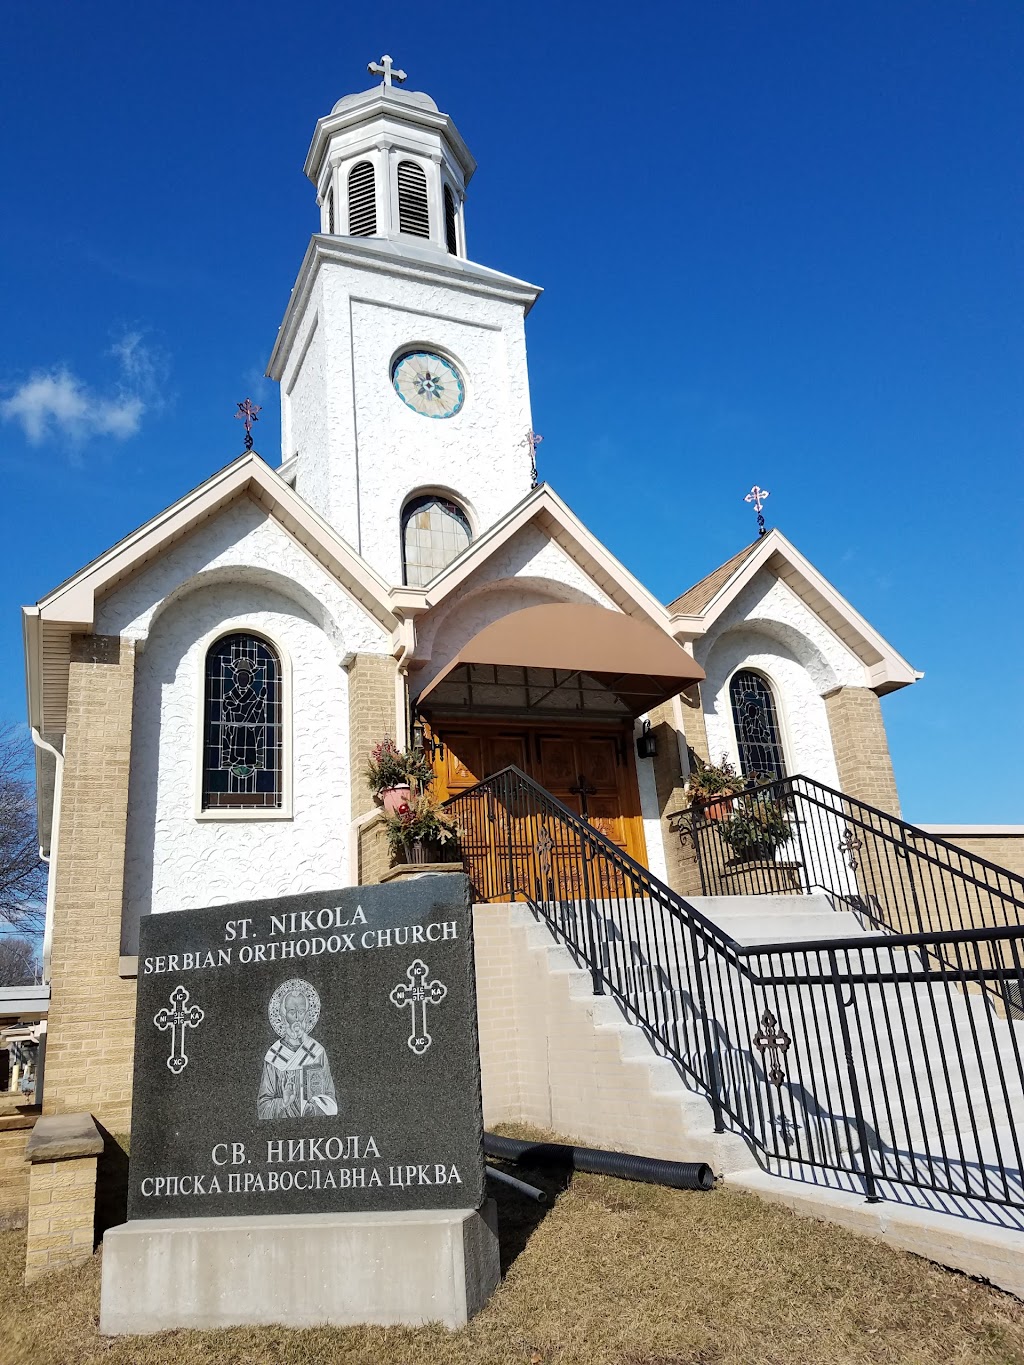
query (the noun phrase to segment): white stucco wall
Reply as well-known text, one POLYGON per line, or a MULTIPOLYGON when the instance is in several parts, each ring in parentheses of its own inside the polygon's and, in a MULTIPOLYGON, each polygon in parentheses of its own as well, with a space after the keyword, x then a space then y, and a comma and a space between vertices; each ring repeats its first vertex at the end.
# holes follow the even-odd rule
POLYGON ((346 675, 325 632, 300 605, 258 583, 235 582, 199 588, 176 599, 158 618, 136 665, 125 884, 124 952, 136 952, 138 919, 141 915, 347 885, 350 808, 346 675), (293 812, 291 819, 196 818, 196 794, 199 781, 202 679, 207 646, 225 630, 261 631, 281 646, 290 663, 291 744, 284 763, 290 768, 293 812))
POLYGON ((801 773, 835 787, 839 781, 823 694, 840 685, 866 686, 864 665, 784 583, 762 570, 695 647, 695 655, 708 675, 701 688, 711 760, 718 761, 724 752, 734 763, 739 759, 727 685, 734 672, 749 667, 764 674, 773 684, 788 772, 801 773))
POLYGON ((319 326, 317 306, 320 290, 314 290, 297 346, 297 366, 282 387, 282 459, 289 460, 298 455, 295 489, 325 520, 330 520, 330 487, 328 459, 328 411, 323 399, 326 387, 325 331, 319 326))
POLYGON ((390 653, 390 640, 381 626, 315 561, 282 528, 252 501, 245 499, 227 509, 163 555, 155 563, 105 599, 97 608, 96 629, 99 634, 118 634, 144 643, 158 615, 182 592, 194 590, 200 583, 232 582, 240 578, 297 599, 324 630, 341 658, 347 653, 390 653))
POLYGON ((390 582, 401 582, 400 511, 410 492, 439 487, 468 501, 481 532, 530 491, 530 458, 521 443, 531 425, 523 311, 521 304, 465 290, 328 261, 323 263, 297 337, 307 336, 313 310, 319 315, 313 346, 322 362, 308 354, 294 383, 301 343, 297 340, 283 374, 283 423, 289 454, 299 449, 298 488, 349 543, 390 582), (462 412, 449 419, 427 419, 408 408, 392 389, 391 362, 398 351, 418 348, 439 350, 456 361, 467 389, 462 412))
POLYGON ((262 509, 246 499, 222 512, 101 603, 97 610, 96 631, 134 639, 137 650, 125 887, 124 951, 134 951, 140 914, 334 887, 348 882, 350 807, 346 657, 355 653, 389 653, 390 638, 365 610, 262 509), (201 680, 207 644, 227 629, 261 630, 280 645, 291 662, 290 677, 292 815, 289 819, 196 818, 201 680))

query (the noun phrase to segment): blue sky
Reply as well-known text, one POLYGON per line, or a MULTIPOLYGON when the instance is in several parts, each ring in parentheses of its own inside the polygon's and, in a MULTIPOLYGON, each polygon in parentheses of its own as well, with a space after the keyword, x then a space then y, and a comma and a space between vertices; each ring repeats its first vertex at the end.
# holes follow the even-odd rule
POLYGON ((277 391, 262 374, 317 212, 301 167, 315 121, 341 95, 370 85, 365 63, 386 51, 452 115, 480 165, 466 206, 470 256, 546 287, 527 327, 541 473, 625 563, 666 600, 746 544, 756 528, 743 495, 755 480, 772 492, 765 513, 926 677, 883 703, 905 811, 911 820, 1023 823, 1020 613, 1024 436, 1021 143, 1024 109, 1024 9, 1017 0, 691 3, 448 3, 438 13, 401 7, 202 3, 72 5, 6 7, 0 69, 0 447, 5 565, 0 598, 0 719, 24 717, 19 610, 241 451, 233 405, 247 394, 264 405, 256 446, 278 463, 277 391))

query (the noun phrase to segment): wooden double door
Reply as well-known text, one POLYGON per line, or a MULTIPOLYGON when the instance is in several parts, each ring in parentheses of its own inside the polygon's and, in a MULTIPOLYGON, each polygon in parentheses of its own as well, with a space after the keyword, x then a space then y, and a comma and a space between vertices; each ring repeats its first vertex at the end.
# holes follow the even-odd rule
MULTIPOLYGON (((504 768, 514 764, 631 857, 646 866, 646 850, 637 783, 631 727, 551 726, 520 726, 481 721, 437 723, 433 732, 443 745, 434 760, 437 793, 442 799, 457 795, 504 768)), ((562 868, 557 879, 564 889, 578 895, 576 858, 568 848, 555 849, 555 863, 562 868)), ((539 837, 536 821, 517 816, 513 841, 525 851, 539 837)), ((471 862, 487 856, 489 850, 466 848, 471 862)), ((507 843, 508 830, 495 831, 496 837, 507 843)))

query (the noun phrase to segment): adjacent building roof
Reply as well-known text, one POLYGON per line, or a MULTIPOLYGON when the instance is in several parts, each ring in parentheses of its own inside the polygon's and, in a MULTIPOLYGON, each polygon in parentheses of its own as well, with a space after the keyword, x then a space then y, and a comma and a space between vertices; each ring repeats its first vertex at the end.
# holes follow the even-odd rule
POLYGON ((855 608, 778 530, 773 528, 681 595, 669 607, 677 635, 695 639, 705 634, 762 568, 786 584, 851 651, 864 664, 867 686, 881 695, 913 683, 923 676, 879 634, 855 608))
POLYGON ((700 580, 668 605, 669 612, 689 615, 700 615, 717 593, 733 576, 755 551, 760 543, 760 539, 743 549, 723 564, 700 580))

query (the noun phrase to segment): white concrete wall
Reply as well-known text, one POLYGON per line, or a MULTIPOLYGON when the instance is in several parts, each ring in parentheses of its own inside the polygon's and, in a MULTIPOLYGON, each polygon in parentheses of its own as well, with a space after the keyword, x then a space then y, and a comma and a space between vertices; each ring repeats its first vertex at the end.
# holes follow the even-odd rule
POLYGON ((441 489, 467 502, 476 533, 489 527, 530 490, 530 458, 521 444, 531 425, 523 311, 519 304, 477 295, 465 289, 392 276, 385 272, 324 261, 298 335, 305 338, 314 312, 318 315, 317 334, 300 368, 301 341, 296 344, 282 378, 285 455, 299 451, 297 489, 388 581, 401 582, 400 513, 406 498, 421 489, 441 489), (408 408, 393 390, 390 364, 399 350, 438 349, 457 364, 467 389, 463 411, 449 419, 427 419, 408 408))
POLYGON ((703 639, 697 642, 694 653, 708 675, 701 688, 710 757, 717 763, 724 753, 735 763, 738 757, 729 693, 729 680, 738 669, 750 668, 763 674, 773 684, 788 772, 804 774, 834 787, 840 785, 823 694, 840 685, 866 686, 863 664, 784 583, 762 570, 703 639))

